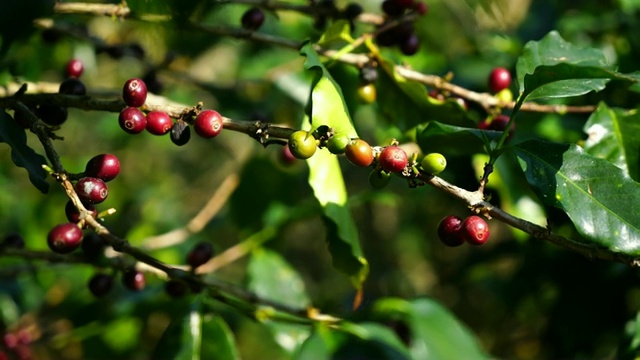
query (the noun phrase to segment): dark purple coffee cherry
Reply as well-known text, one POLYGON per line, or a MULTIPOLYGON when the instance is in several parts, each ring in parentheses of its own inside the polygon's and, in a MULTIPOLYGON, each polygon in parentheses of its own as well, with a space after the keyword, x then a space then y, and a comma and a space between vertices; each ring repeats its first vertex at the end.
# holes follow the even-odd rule
POLYGON ((465 242, 465 238, 461 232, 462 222, 463 222, 461 218, 453 215, 449 215, 441 220, 438 226, 437 232, 438 236, 442 243, 448 246, 453 247, 460 246, 465 242))
POLYGON ((402 15, 407 7, 402 6, 398 1, 394 0, 384 0, 382 3, 381 7, 383 12, 388 15, 392 17, 396 17, 402 15))
POLYGON ((136 78, 132 78, 125 82, 122 93, 123 99, 126 105, 132 107, 139 107, 145 104, 147 94, 147 87, 145 83, 142 79, 136 78))
POLYGON ((73 77, 78 78, 82 75, 84 68, 82 61, 81 61, 77 59, 71 59, 67 64, 65 68, 65 76, 68 77, 73 77))
POLYGON ((169 280, 165 283, 165 292, 170 296, 173 298, 178 298, 182 297, 187 294, 188 289, 187 285, 183 282, 178 280, 173 279, 169 280))
POLYGON ((85 168, 84 175, 86 176, 99 178, 104 181, 107 182, 115 178, 119 174, 120 170, 120 163, 118 159, 115 155, 106 153, 108 154, 102 154, 95 156, 88 161, 85 168))
MULTIPOLYGON (((70 199, 65 206, 65 214, 68 220, 73 223, 77 224, 80 220, 80 211, 76 207, 70 199)), ((97 217, 98 213, 97 209, 91 204, 87 204, 83 206, 91 213, 93 219, 97 217)))
POLYGON ((58 126, 62 124, 67 120, 68 116, 68 111, 66 107, 59 106, 53 105, 40 105, 38 108, 37 113, 41 120, 46 124, 52 126, 58 126))
POLYGON ((187 257, 187 263, 194 269, 206 263, 212 258, 213 254, 213 248, 211 244, 207 242, 200 242, 190 251, 187 257))
POLYGON ((473 215, 466 218, 463 222, 461 226, 461 232, 464 238, 469 244, 476 245, 481 245, 487 242, 490 235, 489 227, 486 221, 482 218, 478 216, 473 215))
POLYGON ((77 181, 74 187, 76 192, 80 198, 84 203, 93 204, 97 204, 103 202, 107 198, 108 194, 108 188, 105 182, 99 178, 91 177, 83 177, 77 181))
POLYGON ((164 85, 157 75, 156 71, 152 70, 143 75, 142 79, 147 86, 148 92, 155 94, 161 94, 164 89, 164 85))
POLYGON ((11 233, 4 237, 1 244, 0 243, 0 248, 7 248, 22 249, 25 247, 25 243, 24 239, 20 234, 16 233, 11 233))
POLYGON ((121 111, 118 119, 120 127, 126 132, 130 134, 136 134, 140 133, 145 130, 147 121, 145 115, 138 108, 134 107, 127 107, 121 111))
POLYGON ((125 287, 131 290, 136 291, 141 291, 146 286, 146 281, 145 277, 143 273, 134 269, 135 268, 131 268, 124 271, 122 275, 122 282, 125 287))
POLYGON ((509 88, 511 81, 511 75, 509 71, 505 68, 501 67, 496 67, 490 74, 488 80, 488 87, 493 93, 497 93, 504 89, 509 88))
POLYGON ((91 293, 96 297, 102 297, 106 295, 113 287, 114 280, 112 276, 107 274, 101 273, 96 273, 90 280, 88 286, 91 293))
POLYGON ((70 253, 79 247, 82 241, 83 233, 81 229, 74 223, 64 223, 56 226, 48 232, 47 242, 50 249, 54 252, 62 254, 70 253))
POLYGON ((92 261, 96 260, 104 251, 106 244, 104 240, 101 236, 94 232, 91 232, 86 235, 82 241, 81 248, 86 258, 92 261))
POLYGON ((178 120, 171 129, 170 134, 170 138, 173 143, 179 146, 185 145, 190 139, 190 128, 188 124, 182 120, 178 120))
POLYGON ((173 125, 173 122, 171 118, 167 113, 160 111, 150 111, 146 116, 147 121, 146 126, 146 130, 152 134, 160 136, 164 135, 170 131, 173 125))
POLYGON ((86 88, 82 81, 73 77, 71 77, 66 79, 60 84, 59 91, 60 94, 77 95, 86 95, 86 88))
POLYGON ((262 25, 265 19, 265 15, 261 9, 257 7, 252 7, 246 11, 243 15, 241 19, 241 23, 243 28, 254 31, 259 29, 262 25))
POLYGON ((194 129, 197 134, 202 137, 207 138, 214 138, 222 131, 223 127, 223 120, 221 115, 217 111, 211 110, 203 110, 196 118, 194 121, 194 129))
POLYGON ((349 20, 353 20, 359 16, 363 11, 363 9, 361 5, 356 3, 350 3, 344 8, 343 13, 344 17, 349 20))
POLYGON ((399 147, 395 146, 386 146, 381 152, 378 159, 381 168, 386 171, 392 173, 397 173, 402 172, 405 168, 408 162, 408 157, 405 151, 399 147))
POLYGON ((414 55, 418 51, 420 44, 420 43, 419 39, 415 33, 407 37, 400 45, 400 49, 402 53, 408 56, 414 55))

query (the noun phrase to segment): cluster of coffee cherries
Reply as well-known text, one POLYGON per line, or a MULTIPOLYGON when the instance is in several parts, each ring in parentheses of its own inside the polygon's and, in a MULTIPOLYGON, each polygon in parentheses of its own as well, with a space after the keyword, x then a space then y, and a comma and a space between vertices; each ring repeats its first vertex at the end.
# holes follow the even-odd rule
POLYGON ((0 360, 7 360, 12 359, 23 360, 34 359, 30 344, 35 341, 33 332, 29 330, 29 328, 22 327, 9 330, 2 331, 2 341, 0 344, 0 360))
POLYGON ((214 138, 222 131, 223 125, 223 118, 217 111, 208 109, 200 111, 194 119, 186 119, 180 118, 174 123, 173 119, 166 112, 157 110, 149 111, 145 114, 140 108, 145 104, 148 93, 146 83, 141 79, 137 78, 133 78, 126 81, 123 87, 122 94, 122 98, 127 106, 120 112, 118 119, 120 127, 126 132, 130 134, 139 134, 145 130, 154 135, 160 136, 170 133, 171 142, 179 146, 185 145, 190 139, 190 131, 189 122, 193 122, 193 127, 196 134, 204 138, 214 138))
POLYGON ((442 219, 438 226, 437 231, 438 236, 442 243, 448 246, 453 247, 460 246, 466 242, 472 245, 482 245, 487 242, 490 235, 489 227, 487 223, 482 217, 475 215, 468 216, 464 220, 457 216, 453 215, 449 215, 442 219))
MULTIPOLYGON (((418 50, 421 42, 416 34, 412 21, 403 21, 402 23, 387 31, 379 32, 376 38, 377 42, 380 46, 398 46, 402 53, 406 55, 414 55, 418 50)), ((386 0, 381 3, 382 11, 389 17, 381 26, 381 28, 385 27, 389 22, 398 19, 408 12, 412 11, 420 15, 425 15, 428 11, 427 5, 423 2, 411 0, 386 0)))
MULTIPOLYGON (((508 69, 501 67, 495 67, 488 77, 487 83, 490 90, 501 102, 506 103, 513 101, 513 96, 510 87, 512 79, 508 69)), ((493 116, 490 116, 478 123, 478 128, 483 130, 506 131, 510 118, 510 117, 504 114, 498 114, 493 116)), ((509 129, 509 134, 507 139, 511 139, 513 137, 515 129, 515 123, 513 123, 509 129)))
MULTIPOLYGON (((207 263, 214 255, 214 249, 210 242, 198 242, 189 252, 186 257, 186 262, 192 273, 197 268, 207 263)), ((192 284, 187 284, 186 282, 176 279, 170 279, 165 284, 165 292, 170 296, 174 298, 179 298, 186 295, 190 289, 190 291, 196 293, 202 291, 199 286, 192 284)))

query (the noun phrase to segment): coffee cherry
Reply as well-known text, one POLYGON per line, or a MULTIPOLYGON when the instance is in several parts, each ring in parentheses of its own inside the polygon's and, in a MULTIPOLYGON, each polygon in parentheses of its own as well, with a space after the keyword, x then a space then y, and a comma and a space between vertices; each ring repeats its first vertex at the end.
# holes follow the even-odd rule
POLYGON ((134 107, 127 107, 121 111, 118 119, 120 127, 126 132, 130 134, 136 134, 141 133, 145 129, 147 121, 145 115, 138 108, 134 107))
POLYGON ((82 81, 76 78, 71 77, 66 79, 60 84, 59 91, 60 94, 77 95, 86 95, 86 88, 82 81))
POLYGON ((345 149, 345 154, 348 160, 353 164, 357 166, 364 167, 370 166, 374 159, 373 150, 369 144, 365 141, 361 139, 355 139, 350 141, 350 142, 345 149))
POLYGON ((288 146, 290 150, 294 157, 298 159, 307 159, 314 155, 316 151, 317 147, 316 140, 309 132, 303 130, 299 130, 291 134, 288 142, 288 146))
POLYGON ((359 16, 363 11, 363 10, 362 6, 356 3, 350 3, 344 8, 343 13, 344 17, 349 20, 352 20, 359 16))
POLYGON ((416 2, 415 4, 414 2, 413 8, 418 14, 422 16, 427 14, 428 12, 428 6, 423 2, 416 2))
POLYGON ((84 175, 86 176, 99 178, 105 182, 107 182, 115 178, 119 174, 120 170, 120 164, 118 159, 115 155, 109 154, 102 154, 95 156, 88 161, 85 168, 84 175))
POLYGON ((480 245, 484 244, 488 240, 490 233, 489 227, 484 219, 475 215, 473 215, 466 218, 463 222, 460 230, 462 235, 467 242, 473 245, 480 245))
POLYGON ((79 247, 82 241, 83 235, 82 231, 75 223, 64 223, 56 226, 48 232, 47 242, 50 249, 54 252, 62 254, 70 253, 79 247))
POLYGON ((292 153, 288 145, 287 146, 283 146, 281 151, 280 154, 280 160, 286 165, 290 165, 298 161, 298 160, 292 153))
POLYGON ((442 154, 438 153, 429 153, 422 159, 421 164, 422 169, 428 173, 435 175, 440 173, 445 170, 447 163, 446 158, 442 154))
POLYGON ((402 15, 404 13, 405 7, 399 4, 399 2, 395 0, 384 0, 382 3, 381 7, 383 12, 388 15, 394 17, 402 15))
POLYGON ((124 271, 122 275, 122 282, 125 287, 133 291, 140 291, 144 288, 146 284, 146 280, 144 275, 142 272, 138 271, 133 268, 124 271))
POLYGON ((501 90, 494 96, 502 103, 509 103, 513 101, 513 94, 509 88, 506 88, 501 90))
POLYGON ((171 128, 170 137, 171 141, 178 146, 182 146, 186 144, 190 139, 190 128, 188 124, 182 120, 178 120, 171 128))
POLYGON ((7 248, 22 249, 25 247, 25 243, 24 239, 21 235, 16 233, 12 233, 5 236, 0 245, 0 248, 7 248))
POLYGON ((97 204, 103 202, 107 198, 108 194, 108 188, 105 182, 99 178, 89 177, 84 177, 79 179, 75 185, 74 188, 76 192, 82 201, 89 204, 97 204))
MULTIPOLYGON (((68 220, 73 223, 77 224, 80 220, 80 211, 76 207, 70 199, 65 206, 65 214, 68 220)), ((90 204, 83 205, 87 210, 91 212, 92 217, 96 218, 98 214, 97 210, 94 206, 90 204)))
POLYGON ((419 38, 418 38, 416 34, 412 34, 406 38, 400 45, 400 49, 402 53, 408 56, 414 55, 418 51, 420 44, 419 38))
POLYGON ((368 180, 370 185, 375 189, 381 189, 387 186, 390 181, 391 177, 391 174, 385 171, 373 170, 369 175, 368 180))
POLYGON ((173 125, 172 119, 170 117, 167 113, 160 111, 150 111, 146 116, 147 123, 145 129, 149 132, 154 135, 164 135, 170 131, 173 125))
POLYGON ((395 0, 398 5, 403 7, 405 8, 409 8, 413 6, 414 4, 414 0, 395 0))
POLYGON ((145 104, 147 93, 147 87, 143 80, 138 78, 133 78, 126 81, 123 87, 122 95, 124 101, 127 106, 134 107, 139 107, 145 104))
POLYGON ((97 259, 103 252, 106 246, 106 244, 104 240, 101 236, 94 232, 90 232, 83 238, 81 246, 82 251, 87 259, 92 261, 97 259))
POLYGON ((191 266, 192 270, 206 263, 212 258, 213 254, 213 248, 211 244, 207 242, 200 242, 190 251, 187 257, 187 264, 191 266))
POLYGON ((265 15, 261 9, 256 7, 252 7, 246 11, 243 15, 241 19, 241 23, 243 28, 254 31, 259 29, 262 25, 265 19, 265 15))
POLYGON ((509 87, 511 82, 511 75, 509 71, 505 68, 501 67, 496 67, 490 74, 488 80, 488 86, 490 90, 494 93, 498 93, 500 91, 509 87))
POLYGON ((204 110, 197 116, 194 122, 194 129, 197 134, 202 137, 207 138, 214 138, 222 131, 223 127, 223 120, 221 115, 217 111, 211 110, 204 110))
POLYGON ((67 120, 68 116, 68 111, 66 107, 59 106, 53 105, 40 105, 38 108, 37 113, 41 120, 46 124, 52 126, 58 126, 62 124, 67 120))
POLYGON ((113 277, 110 275, 102 273, 96 273, 90 280, 88 286, 91 293, 96 297, 103 297, 112 289, 113 285, 113 277))
POLYGON ((379 163, 383 170, 391 173, 395 173, 402 172, 405 168, 408 162, 408 156, 404 150, 396 146, 386 146, 381 152, 378 159, 379 163))
POLYGON ((441 220, 438 226, 437 231, 438 236, 442 243, 450 247, 454 247, 462 245, 466 241, 461 231, 462 225, 463 222, 461 218, 453 215, 449 215, 441 220))
POLYGON ((173 279, 169 280, 165 283, 165 292, 170 296, 174 298, 178 298, 182 297, 186 294, 188 289, 186 284, 183 282, 178 280, 173 279))
POLYGON ((370 104, 376 101, 377 95, 376 89, 374 85, 370 83, 366 84, 364 84, 359 86, 357 90, 357 92, 359 99, 363 102, 367 104, 370 104))
POLYGON ((345 151, 347 146, 351 140, 347 134, 343 133, 337 133, 328 139, 326 145, 327 149, 333 154, 343 154, 345 151))
MULTIPOLYGON (((492 119, 487 125, 487 129, 497 131, 504 131, 506 130, 510 120, 509 116, 503 114, 499 114, 492 119)), ((515 129, 515 123, 514 121, 509 129, 509 133, 506 139, 508 141, 512 139, 514 135, 515 129)))
POLYGON ((65 76, 68 77, 72 77, 79 78, 82 74, 84 69, 83 64, 80 60, 76 59, 71 59, 67 64, 65 68, 65 76))

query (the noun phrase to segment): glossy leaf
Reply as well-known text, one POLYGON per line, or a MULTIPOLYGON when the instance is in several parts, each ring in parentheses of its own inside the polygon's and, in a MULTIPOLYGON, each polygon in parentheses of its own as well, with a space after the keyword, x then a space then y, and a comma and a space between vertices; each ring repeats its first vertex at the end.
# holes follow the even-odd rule
POLYGON ((234 334, 222 317, 209 314, 211 315, 203 315, 202 330, 201 357, 203 359, 223 359, 236 360, 241 358, 236 344, 234 334))
POLYGON ((2 111, 0 114, 0 143, 7 143, 11 148, 11 158, 14 164, 27 170, 31 183, 39 190, 43 193, 47 193, 49 189, 49 184, 46 180, 48 174, 41 166, 48 163, 43 156, 38 154, 31 148, 27 144, 27 139, 25 130, 18 125, 6 112, 2 111))
POLYGON ((531 140, 514 146, 517 156, 529 183, 544 203, 564 209, 582 236, 588 241, 613 252, 620 252, 632 255, 640 255, 640 212, 636 206, 640 201, 640 184, 632 180, 619 168, 607 161, 591 156, 578 146, 546 142, 538 140, 531 140))
POLYGON ((631 178, 640 182, 640 115, 637 110, 628 110, 609 108, 603 102, 585 124, 584 129, 588 136, 584 145, 587 152, 596 157, 605 159, 624 170, 631 178))
POLYGON ((387 117, 391 123, 405 130, 427 121, 437 121, 448 124, 462 126, 472 127, 476 124, 467 117, 465 109, 454 99, 438 100, 428 96, 427 88, 422 84, 415 81, 410 81, 396 73, 394 62, 383 59, 380 64, 383 71, 379 71, 379 77, 376 87, 378 91, 377 99, 381 110, 387 117))
POLYGON ((350 26, 348 21, 344 20, 339 20, 332 23, 330 27, 326 30, 318 41, 318 44, 325 46, 331 43, 338 42, 352 42, 353 40, 350 33, 351 31, 350 26))
POLYGON ((430 122, 418 133, 417 140, 420 147, 424 153, 435 152, 451 155, 468 155, 476 153, 485 153, 486 149, 485 145, 491 141, 500 137, 502 132, 490 130, 482 130, 474 128, 461 127, 434 122, 430 122))
POLYGON ((467 327, 445 308, 434 300, 424 298, 411 301, 393 298, 386 298, 374 303, 374 315, 380 320, 404 322, 408 326, 410 333, 410 352, 413 359, 437 360, 458 359, 487 359, 488 357, 481 349, 477 340, 467 327))

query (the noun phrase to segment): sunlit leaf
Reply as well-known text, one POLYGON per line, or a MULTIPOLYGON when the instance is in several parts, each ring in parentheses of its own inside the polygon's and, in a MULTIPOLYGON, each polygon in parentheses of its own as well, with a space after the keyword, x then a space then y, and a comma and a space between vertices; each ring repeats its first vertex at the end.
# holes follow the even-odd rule
POLYGON ((339 20, 332 23, 330 27, 324 32, 318 42, 319 45, 327 45, 331 43, 338 42, 347 42, 354 41, 350 33, 351 31, 350 26, 348 21, 344 20, 339 20))

